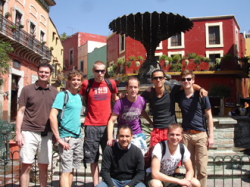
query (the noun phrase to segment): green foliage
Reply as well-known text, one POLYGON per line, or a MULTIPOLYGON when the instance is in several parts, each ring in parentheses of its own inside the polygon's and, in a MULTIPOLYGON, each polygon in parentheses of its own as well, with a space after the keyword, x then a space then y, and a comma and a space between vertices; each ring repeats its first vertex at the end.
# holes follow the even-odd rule
POLYGON ((232 54, 227 54, 221 58, 223 59, 221 60, 226 61, 232 61, 230 60, 234 59, 234 55, 232 54))
POLYGON ((125 61, 124 60, 123 58, 119 58, 117 62, 119 65, 123 65, 125 61))
POLYGON ((231 88, 228 86, 221 84, 217 84, 215 85, 216 84, 212 85, 209 91, 209 96, 214 97, 221 97, 219 98, 226 97, 231 97, 232 93, 231 92, 231 88))
POLYGON ((160 60, 167 60, 167 55, 163 54, 160 58, 160 60))
POLYGON ((200 56, 196 56, 194 59, 194 63, 196 64, 200 64, 201 62, 201 57, 200 56))
POLYGON ((136 60, 136 57, 135 56, 131 56, 130 55, 129 60, 134 61, 136 60))
POLYGON ((250 57, 246 57, 248 56, 240 58, 239 57, 239 61, 243 62, 248 63, 250 59, 250 57))
POLYGON ((173 62, 177 62, 176 63, 180 62, 182 58, 181 57, 179 54, 175 54, 177 55, 174 55, 173 59, 172 57, 173 62))
POLYGON ((66 34, 66 32, 63 32, 60 36, 60 37, 62 41, 67 39, 68 37, 69 39, 69 35, 66 34))
POLYGON ((175 63, 177 64, 173 64, 172 63, 171 68, 174 72, 181 72, 182 70, 182 63, 175 63))
POLYGON ((193 52, 194 53, 189 53, 188 55, 188 59, 195 59, 198 55, 197 54, 193 52))
POLYGON ((10 12, 6 12, 5 15, 6 19, 7 18, 11 16, 11 13, 10 12))
POLYGON ((13 52, 14 50, 12 46, 7 42, 0 41, 0 77, 8 72, 10 67, 10 60, 11 60, 9 56, 9 53, 13 52))
POLYGON ((210 58, 204 57, 203 60, 205 62, 211 62, 211 59, 210 58))
POLYGON ((145 60, 142 56, 138 56, 137 59, 140 61, 144 61, 145 60))
POLYGON ((132 62, 130 61, 129 60, 126 64, 129 69, 132 65, 132 62))

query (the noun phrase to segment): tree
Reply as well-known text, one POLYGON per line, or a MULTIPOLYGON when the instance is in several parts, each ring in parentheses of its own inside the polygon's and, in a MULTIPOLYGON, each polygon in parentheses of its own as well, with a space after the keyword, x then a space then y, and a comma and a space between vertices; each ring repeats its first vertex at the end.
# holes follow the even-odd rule
POLYGON ((60 37, 62 41, 67 39, 67 38, 70 36, 65 33, 67 32, 65 32, 61 34, 60 37))
POLYGON ((2 77, 5 74, 9 71, 10 65, 10 60, 11 60, 9 56, 10 53, 14 51, 13 47, 8 42, 0 41, 0 85, 2 85, 4 81, 2 77))

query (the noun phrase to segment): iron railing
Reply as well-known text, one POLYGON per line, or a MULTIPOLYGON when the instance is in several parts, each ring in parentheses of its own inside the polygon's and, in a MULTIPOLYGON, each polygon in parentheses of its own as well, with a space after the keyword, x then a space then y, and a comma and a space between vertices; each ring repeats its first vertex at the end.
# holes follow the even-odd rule
MULTIPOLYGON (((208 172, 208 182, 207 187, 250 187, 250 155, 235 155, 233 156, 221 156, 209 157, 208 172)), ((7 162, 2 159, 0 162, 0 186, 14 186, 19 185, 20 171, 20 161, 12 159, 7 162), (1 162, 4 163, 6 164, 1 164, 1 162)), ((59 184, 61 172, 59 161, 59 157, 56 152, 53 156, 53 163, 50 167, 49 171, 49 175, 48 186, 60 186, 59 184)), ((76 171, 74 181, 72 186, 84 186, 88 183, 93 181, 90 176, 90 169, 86 170, 82 165, 82 168, 76 171)), ((30 186, 38 186, 38 168, 36 162, 33 168, 30 186)), ((15 154, 19 154, 16 152, 11 154, 11 158, 13 158, 15 154)))
POLYGON ((16 25, 12 22, 7 19, 2 15, 0 13, 0 35, 1 33, 4 35, 26 47, 36 53, 42 56, 42 58, 43 58, 50 61, 51 59, 51 53, 49 49, 44 43, 37 40, 34 35, 32 35, 23 30, 19 25, 16 25))

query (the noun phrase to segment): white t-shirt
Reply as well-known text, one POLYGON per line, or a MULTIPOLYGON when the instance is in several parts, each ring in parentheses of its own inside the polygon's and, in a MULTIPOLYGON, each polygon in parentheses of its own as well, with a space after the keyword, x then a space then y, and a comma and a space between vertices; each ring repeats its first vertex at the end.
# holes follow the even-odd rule
MULTIPOLYGON (((173 155, 172 156, 169 150, 167 140, 165 142, 166 146, 166 150, 165 154, 162 159, 162 152, 160 143, 156 144, 152 153, 152 159, 155 155, 158 158, 161 163, 160 172, 165 174, 168 175, 172 175, 175 171, 178 165, 181 160, 180 146, 179 144, 176 153, 173 155)), ((184 146, 184 150, 183 161, 184 163, 190 159, 190 153, 185 145, 184 146)))

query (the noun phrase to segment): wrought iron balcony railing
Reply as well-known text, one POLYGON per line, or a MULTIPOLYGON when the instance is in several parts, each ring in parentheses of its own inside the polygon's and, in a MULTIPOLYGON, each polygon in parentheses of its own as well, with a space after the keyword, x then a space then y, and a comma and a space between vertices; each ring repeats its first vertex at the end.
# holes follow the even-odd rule
POLYGON ((16 42, 29 49, 35 53, 41 56, 41 59, 45 59, 49 61, 51 60, 51 53, 48 47, 44 45, 44 43, 39 41, 32 35, 28 33, 21 28, 17 25, 7 19, 2 15, 0 15, 0 36, 1 38, 1 34, 6 36, 10 38, 11 40, 16 42))

